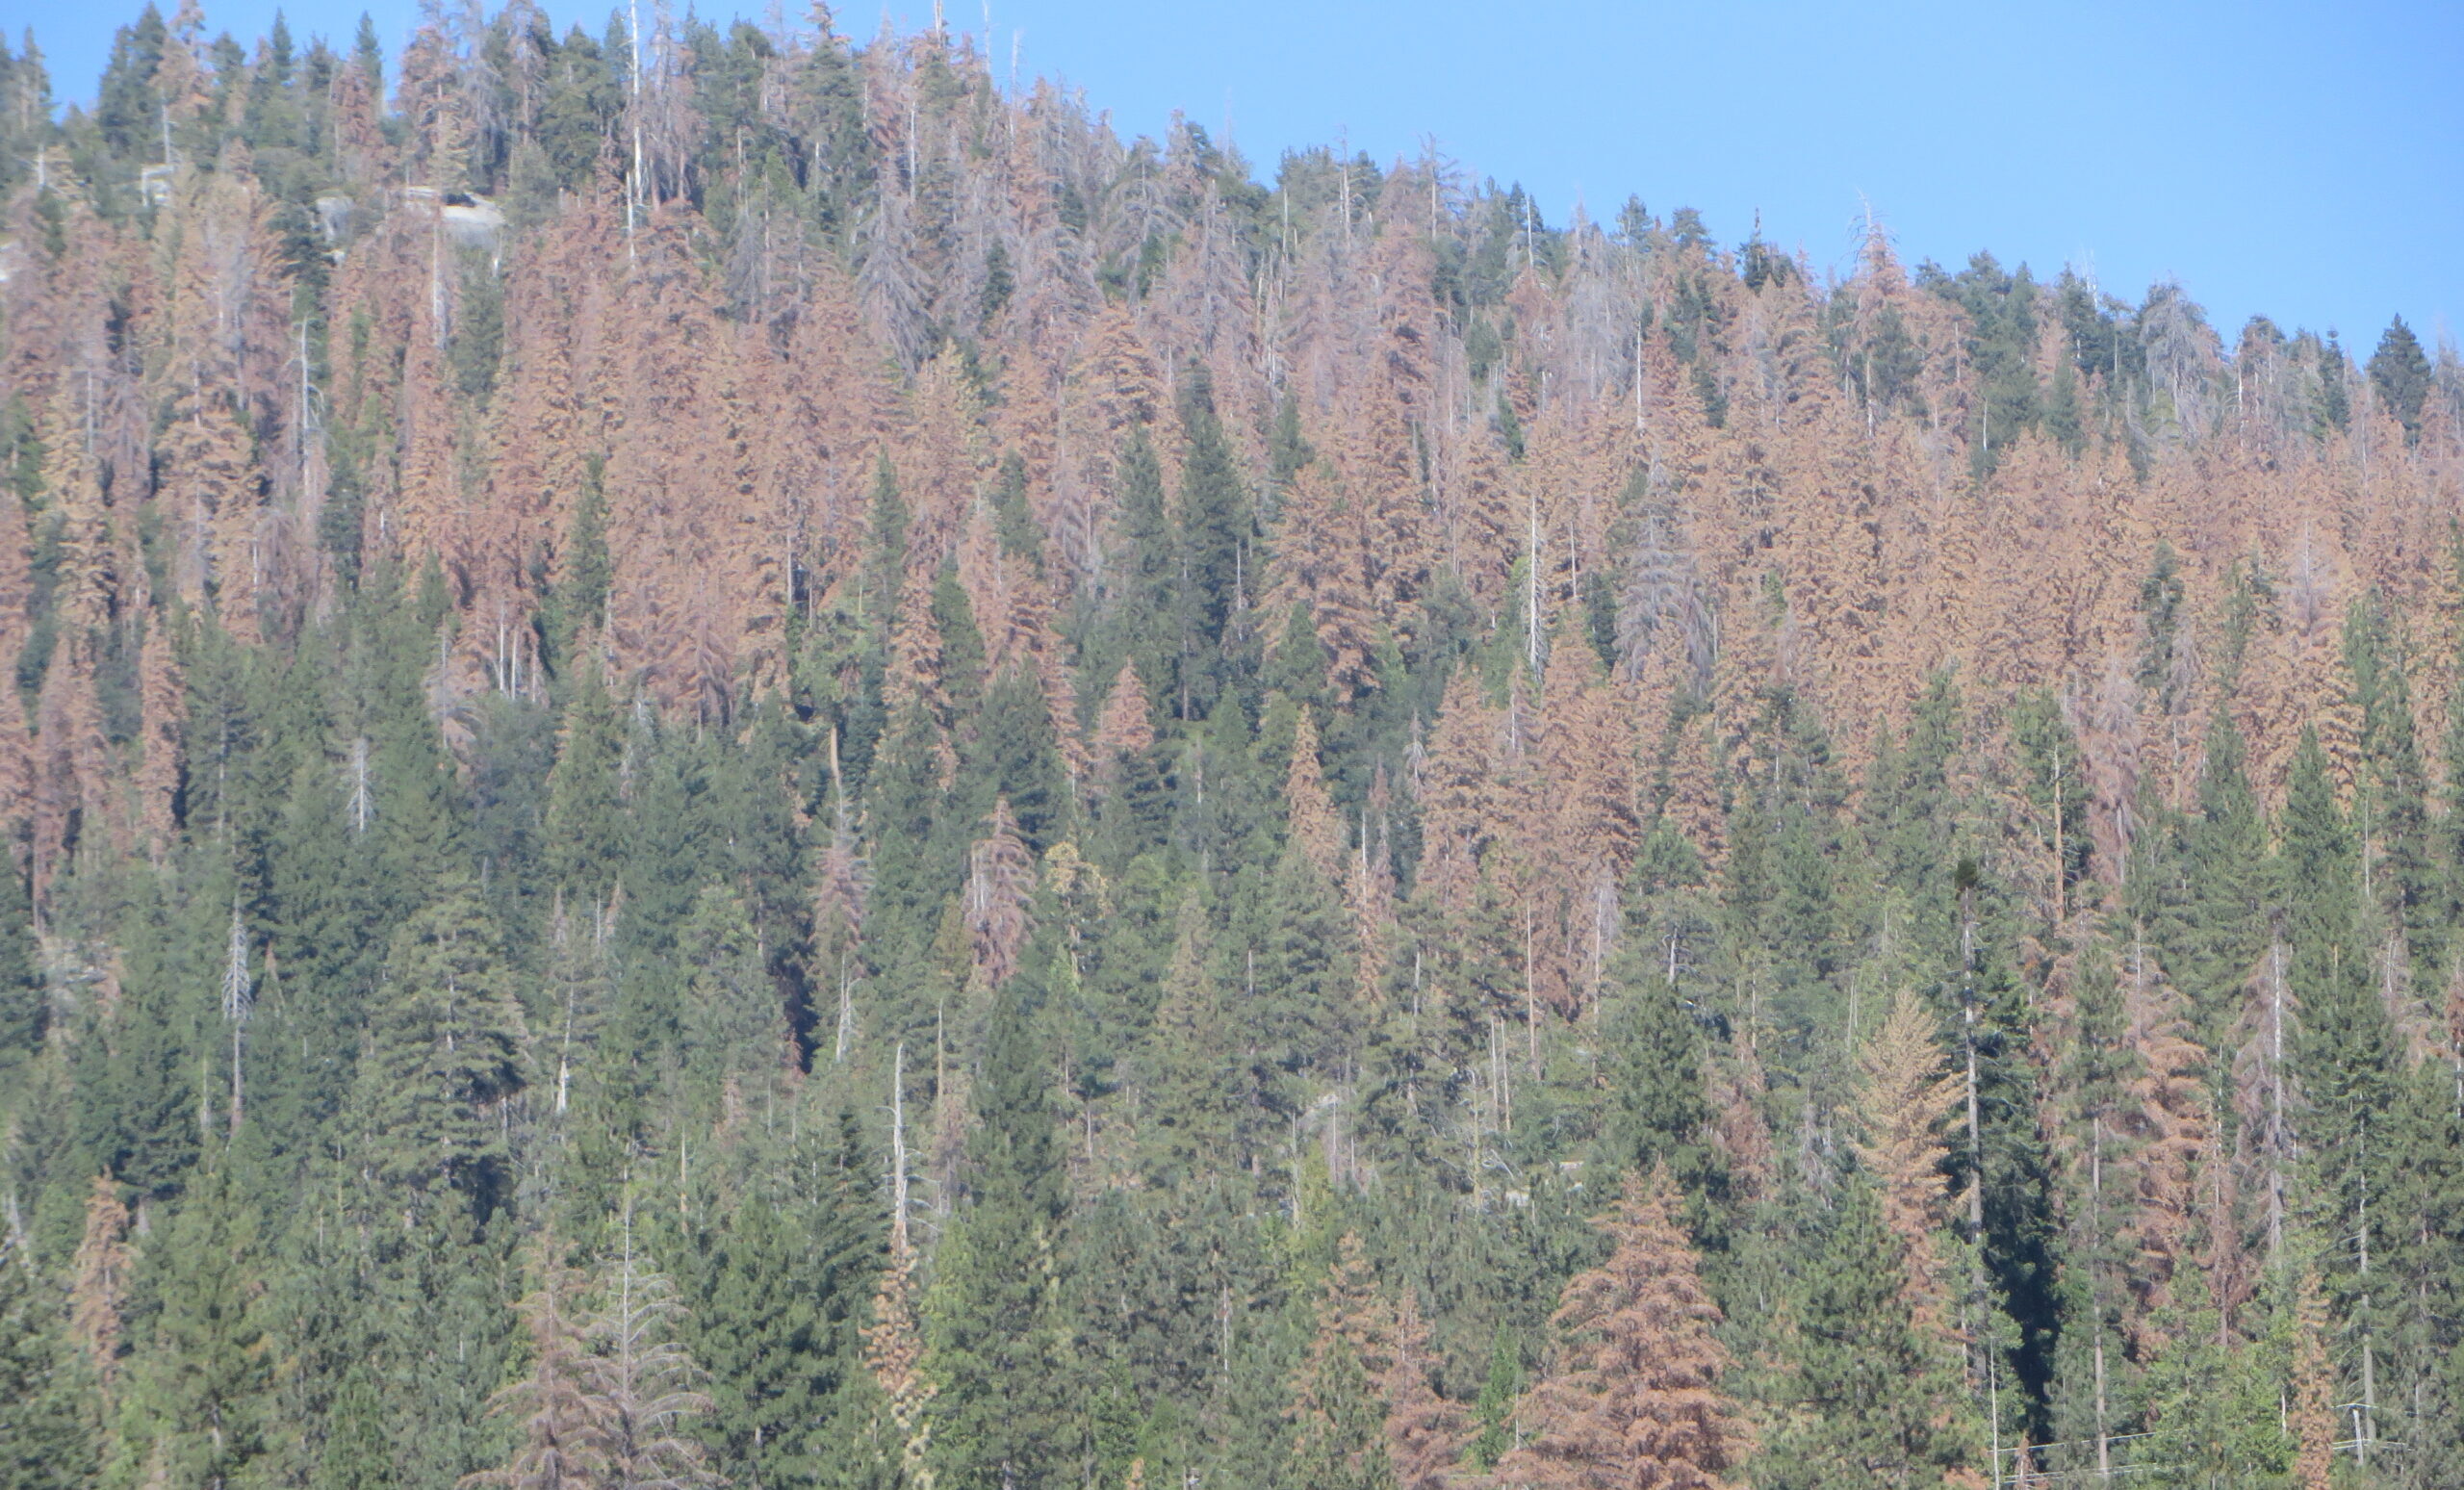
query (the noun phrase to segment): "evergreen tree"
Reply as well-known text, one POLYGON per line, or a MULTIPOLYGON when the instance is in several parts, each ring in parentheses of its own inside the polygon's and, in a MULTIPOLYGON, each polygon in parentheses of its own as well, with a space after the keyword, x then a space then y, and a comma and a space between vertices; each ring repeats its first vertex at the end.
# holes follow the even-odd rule
POLYGON ((2251 1342, 2225 1328, 2202 1274, 2194 1269, 2184 1296, 2163 1332, 2167 1342, 2148 1364, 2143 1386, 2147 1426, 2161 1446, 2150 1478, 2159 1483, 2185 1488, 2272 1482, 2291 1469, 2295 1446, 2283 1426, 2277 1373, 2267 1356, 2281 1360, 2287 1342, 2277 1335, 2251 1342))
POLYGON ((0 1072, 32 1055, 40 1047, 50 1023, 49 1000, 37 972, 30 905, 23 882, 14 872, 0 874, 0 1072))
POLYGON ((399 1483, 383 1413, 370 1371, 363 1365, 355 1365, 346 1373, 326 1415, 324 1436, 310 1482, 319 1490, 392 1490, 399 1483))
POLYGON ((90 1482, 96 1461, 90 1407, 92 1379, 79 1368, 64 1337, 56 1292, 39 1276, 21 1241, 0 1242, 0 1486, 10 1490, 68 1490, 90 1482))
POLYGON ((2409 437, 2419 436, 2424 406, 2433 383, 2432 369, 2418 338, 2399 315, 2392 321, 2367 366, 2368 374, 2385 408, 2402 425, 2409 437))
POLYGON ((1061 1485, 1078 1460, 1083 1432, 1078 1374, 1071 1367, 1073 1331, 1060 1285, 1068 1212, 1049 1099, 1050 1073, 1036 976, 1021 976, 1001 992, 991 1016, 978 1085, 977 1127, 968 1150, 974 1185, 967 1204, 953 1220, 937 1259, 937 1274, 927 1304, 926 1357, 941 1388, 932 1448, 947 1483, 969 1487, 1061 1485))
MULTIPOLYGON (((680 934, 680 956, 687 973, 680 1044, 690 1071, 706 1095, 718 1095, 723 1085, 732 1091, 721 1102, 739 1104, 790 1064, 790 1038, 781 1001, 759 953, 742 897, 730 888, 705 887, 680 934)), ((722 1121, 733 1121, 723 1107, 722 1121)))
POLYGON ((689 1432, 693 1422, 710 1409, 710 1400, 697 1389, 704 1374, 675 1338, 680 1307, 672 1283, 636 1246, 634 1220, 629 1206, 593 1277, 593 1303, 584 1331, 594 1349, 581 1362, 581 1393, 596 1423, 596 1445, 604 1461, 602 1482, 628 1490, 655 1490, 716 1485, 719 1477, 705 1467, 706 1450, 689 1432))
POLYGON ((1142 1072, 1145 1098, 1145 1128, 1142 1138, 1154 1174, 1167 1181, 1187 1177, 1224 1161, 1234 1150, 1239 1092, 1238 1049, 1214 965, 1213 938, 1199 894, 1194 887, 1185 894, 1175 920, 1173 946, 1142 1072))
POLYGON ((256 1301, 263 1266, 259 1219, 227 1160, 202 1172, 158 1246, 148 1248, 148 1270, 160 1306, 131 1389, 119 1404, 114 1427, 115 1454, 173 1485, 212 1487, 244 1477, 268 1448, 270 1368, 256 1301))
POLYGON ((363 1040, 352 1102, 357 1139, 354 1161, 375 1179, 418 1193, 451 1188, 482 1206, 495 1202, 506 1181, 504 1130, 499 1110, 526 1085, 524 1020, 510 990, 492 924, 474 885, 449 882, 438 899, 417 913, 397 933, 363 1040))
POLYGON ((1795 1410, 1772 1438, 1766 1462, 1774 1486, 1825 1486, 1855 1482, 1903 1486, 1945 1484, 1968 1468, 1976 1452, 1954 1367, 1957 1358, 1914 1325, 1903 1295, 1897 1244, 1885 1227, 1875 1184, 1861 1170, 1852 1170, 1839 1185, 1831 1214, 1821 1220, 1793 1306, 1793 1331, 1780 1398, 1795 1410))
POLYGON ((563 1258, 563 1246, 551 1228, 534 1243, 531 1270, 534 1285, 520 1306, 529 1338, 530 1361, 526 1374, 497 1392, 489 1405, 490 1413, 513 1417, 521 1432, 520 1445, 505 1465, 474 1477, 478 1481, 518 1490, 561 1490, 568 1484, 588 1484, 609 1471, 604 1406, 589 1390, 590 1349, 582 1300, 583 1275, 563 1258))
POLYGON ((1242 475, 1216 410, 1211 378, 1201 367, 1194 368, 1180 387, 1180 416, 1187 442, 1182 466, 1177 530, 1180 541, 1182 573, 1178 585, 1187 666, 1196 671, 1195 708, 1211 707, 1213 680, 1219 676, 1229 629, 1241 619, 1239 612, 1259 583, 1251 572, 1254 525, 1242 475))
POLYGON ((543 830, 550 848, 549 870, 557 884, 579 903, 595 907, 603 902, 623 861, 624 818, 618 779, 625 746, 616 712, 600 679, 596 659, 583 659, 572 685, 561 725, 554 767, 551 772, 543 830))
POLYGON ((816 1429, 851 1373, 858 1370, 856 1330, 870 1272, 870 1239, 848 1211, 858 1193, 841 1183, 824 1197, 783 1205, 757 1195, 716 1225, 694 1235, 685 1329, 696 1360, 706 1363, 711 1405, 702 1427, 714 1468, 735 1485, 773 1486, 796 1483, 808 1474, 822 1448, 816 1429))
POLYGON ((1355 1234, 1345 1235, 1317 1311, 1316 1332, 1295 1388, 1291 1414, 1296 1426, 1287 1482, 1334 1490, 1397 1490, 1398 1482, 1385 1430, 1387 1408, 1372 1376, 1373 1362, 1392 1347, 1378 1327, 1375 1285, 1355 1234))
POLYGON ((1617 1207, 1598 1222, 1615 1244, 1607 1263, 1569 1281, 1552 1323, 1560 1340, 1559 1359, 1526 1399, 1530 1440, 1500 1461, 1499 1484, 1539 1487, 1635 1484, 1700 1487, 1706 1490, 1728 1484, 1752 1451, 1753 1440, 1740 1409, 1720 1388, 1732 1360, 1714 1333, 1721 1314, 1697 1275, 1695 1254, 1675 1216, 1681 1195, 1666 1166, 1630 1175, 1617 1207))
POLYGON ((1709 1141, 1712 1118, 1706 1069, 1707 1041, 1704 1025, 1668 971, 1676 953, 1656 937, 1640 896, 1632 900, 1612 969, 1605 1046, 1613 1104, 1604 1122, 1608 1160, 1615 1168, 1644 1173, 1664 1165, 1694 1207, 1724 1199, 1727 1175, 1709 1141))

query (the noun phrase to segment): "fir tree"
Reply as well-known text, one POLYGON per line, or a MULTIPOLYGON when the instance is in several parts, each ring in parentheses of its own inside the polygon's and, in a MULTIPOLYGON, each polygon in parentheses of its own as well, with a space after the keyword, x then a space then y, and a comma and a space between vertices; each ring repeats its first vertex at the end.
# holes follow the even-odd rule
POLYGON ((1782 1397, 1795 1411, 1772 1436, 1766 1460, 1774 1485, 1811 1487, 1854 1482, 1902 1486, 1947 1484, 1965 1472, 1975 1451, 1950 1356, 1930 1333, 1917 1327, 1905 1299, 1899 1245, 1885 1225, 1876 1185, 1861 1171, 1851 1171, 1838 1190, 1833 1211, 1821 1223, 1793 1305, 1792 1332, 1782 1397))
POLYGON ((709 1399, 697 1389, 705 1374, 675 1339, 680 1308, 672 1283, 637 1246, 629 1205, 593 1278, 593 1304, 584 1332, 594 1349, 582 1363, 583 1391, 597 1424, 597 1444, 604 1462, 601 1482, 629 1490, 667 1490, 718 1484, 719 1477, 705 1467, 706 1450, 689 1432, 692 1423, 711 1408, 709 1399))
POLYGON ((529 1339, 530 1362, 526 1375, 500 1390, 488 1404, 491 1414, 512 1417, 521 1433, 520 1445, 503 1467, 473 1477, 474 1481, 517 1490, 558 1490, 594 1483, 609 1471, 605 1404, 589 1390, 590 1349, 582 1295, 584 1276, 565 1260, 562 1244, 552 1229, 543 1233, 532 1246, 532 1291, 522 1300, 521 1311, 529 1339))
POLYGON ((1392 1346, 1378 1326, 1375 1286, 1356 1235, 1345 1235, 1318 1308, 1316 1332, 1295 1387, 1291 1415, 1296 1426, 1289 1473, 1290 1482, 1337 1490, 1397 1490, 1398 1482, 1385 1430, 1386 1406, 1372 1376, 1373 1366, 1392 1346))
POLYGON ((2399 315, 2391 322, 2367 365, 2367 372, 2386 410, 2402 425, 2408 436, 2419 436, 2423 409, 2432 384, 2432 370, 2417 337, 2399 315))
POLYGON ((1721 1314, 1698 1276, 1695 1253, 1675 1215, 1681 1197, 1664 1165, 1649 1174, 1630 1173, 1616 1208, 1598 1221, 1615 1247, 1603 1267, 1578 1274, 1567 1284, 1552 1324, 1561 1343, 1556 1364, 1532 1389, 1523 1408, 1530 1440, 1499 1462, 1499 1484, 1541 1487, 1634 1485, 1717 1487, 1729 1484, 1753 1451, 1753 1439, 1738 1405, 1720 1389, 1732 1360, 1715 1334, 1721 1314))
POLYGON ((625 858, 621 850, 624 823, 619 778, 625 745, 614 708, 600 679, 597 658, 583 658, 577 672, 560 729, 555 765, 551 772, 543 828, 550 850, 550 871, 561 887, 583 904, 603 903, 625 858))
POLYGON ((986 1038, 976 1134, 970 1149, 974 1192, 943 1243, 927 1309, 927 1356, 943 1389, 932 1445, 944 1482, 970 1487, 1054 1485, 1076 1459, 1082 1429, 1070 1348, 1072 1333, 1059 1278, 1067 1211, 1049 1103, 1049 1072, 1032 979, 1022 977, 1002 990, 986 1038))
POLYGON ((1175 919, 1170 960, 1142 1071, 1146 1116, 1142 1141, 1157 1177, 1167 1180, 1189 1176, 1221 1160, 1232 1151, 1239 1096, 1236 1044, 1214 965, 1213 937, 1199 894, 1194 887, 1185 893, 1175 919))
POLYGON ((453 884, 397 933, 360 1052, 353 1101, 357 1138, 355 1159, 373 1178, 416 1192, 449 1187, 483 1204, 492 1201, 504 1179, 504 1129, 498 1110, 526 1085, 524 1020, 509 989, 491 923, 473 885, 453 884))
POLYGON ((96 1462, 90 1400, 92 1380, 77 1364, 63 1334, 57 1293, 39 1276, 20 1239, 0 1242, 0 1485, 10 1490, 67 1490, 90 1482, 96 1462))
POLYGON ((156 1467, 175 1484, 212 1486, 245 1477, 268 1447, 270 1380, 257 1295, 264 1264, 259 1218, 226 1161, 207 1170, 179 1207, 175 1220, 148 1259, 160 1309, 130 1391, 120 1402, 114 1426, 116 1452, 156 1467))

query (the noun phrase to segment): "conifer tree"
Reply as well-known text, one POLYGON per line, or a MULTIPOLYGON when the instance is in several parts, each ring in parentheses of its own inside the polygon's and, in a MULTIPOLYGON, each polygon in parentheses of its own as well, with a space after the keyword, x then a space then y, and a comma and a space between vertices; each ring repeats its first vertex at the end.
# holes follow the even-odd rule
POLYGON ((2300 1276, 2294 1301, 2293 1354, 2287 1386, 2286 1426, 2297 1447, 2293 1467, 2295 1483, 2301 1490, 2325 1490, 2331 1482, 2337 1427, 2336 1384, 2325 1337, 2331 1325, 2317 1273, 2305 1269, 2300 1276))
POLYGON ((1869 1483, 1897 1486, 1942 1485, 1963 1482, 1975 1451, 1951 1356, 1932 1331, 1917 1327, 1905 1297, 1903 1248, 1885 1224, 1877 1185, 1860 1170, 1852 1170, 1840 1183, 1830 1217, 1824 1218, 1794 1298, 1782 1398, 1792 1410, 1771 1436, 1764 1460, 1772 1485, 1785 1487, 1869 1483))
POLYGON ((1406 1287, 1395 1304, 1388 1358, 1374 1382, 1386 1405, 1385 1426, 1388 1451, 1399 1490, 1438 1490, 1455 1477, 1458 1463, 1471 1437, 1466 1414, 1460 1404, 1439 1394, 1430 1377, 1437 1361, 1415 1292, 1406 1287))
POLYGON ((503 1180, 504 1138, 499 1109, 526 1084, 524 1019, 511 992, 488 916, 472 884, 449 882, 438 899, 413 916, 395 938, 360 1052, 353 1100, 357 1143, 353 1160, 374 1178, 417 1193, 449 1187, 484 1204, 503 1180))
POLYGON ((84 1352, 95 1379, 108 1392, 118 1372, 125 1323, 123 1313, 133 1257, 125 1239, 130 1218, 116 1186, 108 1175, 97 1175, 91 1186, 84 1209, 84 1231, 73 1261, 67 1325, 70 1341, 84 1352))
POLYGON ((2402 425, 2408 435, 2419 435, 2423 409, 2432 383, 2432 370, 2417 337, 2399 315, 2392 321, 2366 367, 2385 409, 2402 425))
POLYGON ((757 1194, 690 1235, 685 1327, 694 1360, 706 1367, 711 1404, 699 1426, 715 1469, 734 1484, 784 1485, 810 1472, 820 1422, 850 1371, 860 1370, 853 1323, 862 1304, 860 1288, 871 1269, 870 1247, 848 1212, 857 1195, 843 1155, 826 1162, 838 1169, 827 1195, 779 1203, 757 1194))
POLYGON ((2360 894, 2356 846, 2330 782, 2315 730, 2304 730, 2287 790, 2280 847, 2291 974, 2300 1010, 2292 1054, 2303 1104, 2295 1127, 2306 1180, 2303 1195, 2324 1233, 2356 1239, 2353 1251, 2334 1250, 2323 1262, 2324 1284, 2348 1317, 2345 1333, 2355 1357, 2374 1357, 2381 1349, 2373 1289, 2361 1260, 2385 1246, 2390 1115, 2395 1112, 2400 1058, 2385 1003, 2370 976, 2370 963, 2357 937, 2360 894))
POLYGON ((1356 1234, 1345 1234, 1317 1310, 1315 1334, 1296 1383, 1290 1414, 1295 1424, 1290 1474, 1293 1482, 1342 1490, 1396 1490, 1399 1484, 1385 1428, 1387 1405, 1372 1374, 1393 1347, 1380 1325, 1376 1285, 1356 1234))
POLYGON ((270 1369, 258 1298, 264 1263, 259 1217, 240 1189, 227 1158, 202 1174, 147 1259, 161 1308, 115 1421, 116 1452, 151 1464, 176 1483, 211 1486, 244 1477, 268 1448, 270 1369))
MULTIPOLYGON (((924 1349, 917 1314, 916 1258, 901 1224, 894 1232, 888 1264, 882 1272, 870 1321, 863 1328, 865 1365, 889 1419, 886 1434, 895 1466, 894 1474, 884 1477, 886 1483, 912 1485, 927 1490, 934 1482, 931 1408, 937 1389, 924 1366, 924 1349)), ((895 1181, 903 1199, 904 1180, 895 1181)), ((878 1434, 883 1425, 867 1425, 878 1434)))
POLYGON ((1858 1055, 1861 1077, 1856 1100, 1864 1134, 1856 1150, 1878 1194, 1884 1224, 1899 1243, 1906 1297, 1933 1323, 1940 1322, 1940 1260, 1936 1251, 1934 1233, 1942 1220, 1947 1190, 1943 1168, 1948 1148, 1938 1129, 1961 1099, 1959 1086, 1944 1068, 1927 1015, 1914 994, 1904 989, 1895 995, 1888 1017, 1858 1055))
POLYGON ((1034 864, 1006 796, 996 798, 987 836, 972 845, 965 911, 976 968, 989 988, 1000 989, 1016 971, 1031 925, 1030 905, 1034 887, 1034 864))
POLYGON ((356 1363, 347 1370, 325 1415, 323 1447, 310 1482, 320 1490, 390 1490, 400 1481, 386 1430, 385 1412, 366 1363, 356 1363))
POLYGON ((680 932, 679 953, 688 970, 681 1046, 706 1096, 726 1088, 734 1095, 722 1098, 722 1123, 733 1120, 723 1104, 741 1100, 793 1062, 783 1006, 761 958, 742 897, 731 888, 707 886, 700 894, 691 916, 680 932))
POLYGON ((552 911, 539 1059, 540 1081, 552 1081, 552 1112, 561 1115, 574 1103, 577 1081, 587 1083, 594 1053, 614 1003, 614 979, 606 943, 605 913, 597 908, 578 919, 560 899, 552 911))
POLYGON ((599 1480, 618 1490, 678 1490, 716 1484, 719 1477, 705 1467, 706 1451, 688 1432, 693 1421, 710 1409, 709 1400, 698 1388, 705 1374, 674 1337, 680 1307, 672 1283, 637 1246, 629 1201, 611 1246, 593 1276, 593 1303, 585 1331, 594 1348, 583 1363, 584 1389, 599 1426, 599 1444, 605 1462, 599 1480))
POLYGON ((1238 1096, 1235 1037, 1214 967, 1213 938, 1204 906, 1194 886, 1185 893, 1175 918, 1171 954, 1142 1072, 1144 1091, 1142 1144, 1159 1178, 1184 1178, 1227 1160, 1233 1153, 1238 1096))
POLYGON ((518 1447, 503 1467, 473 1477, 474 1482, 520 1490, 574 1490, 596 1483, 609 1469, 605 1403, 589 1390, 590 1349, 583 1300, 584 1276, 563 1257, 563 1245, 550 1227, 531 1246, 533 1288, 519 1306, 529 1338, 530 1363, 526 1375, 500 1389, 490 1401, 490 1413, 513 1419, 521 1434, 518 1447))
POLYGON ((1117 469, 1118 494, 1116 515, 1122 545, 1113 621, 1116 653, 1134 664, 1174 706, 1172 712, 1186 716, 1188 709, 1181 706, 1185 678, 1194 660, 1183 655, 1181 557, 1168 502, 1162 470, 1143 425, 1133 425, 1122 445, 1117 469))
POLYGON ((1347 835, 1337 816, 1323 780, 1318 732, 1308 707, 1296 709, 1292 752, 1285 788, 1289 813, 1290 842, 1329 884, 1340 883, 1347 835))
POLYGON ((1502 1485, 1541 1487, 1688 1486, 1710 1490, 1733 1483, 1755 1443, 1738 1404, 1721 1390, 1732 1358, 1715 1334, 1721 1314, 1698 1275, 1696 1255, 1676 1215, 1682 1200, 1665 1165, 1630 1173, 1615 1209, 1597 1222, 1615 1245, 1608 1262, 1569 1280, 1551 1324, 1560 1343, 1557 1360, 1530 1392, 1524 1408, 1530 1439, 1500 1461, 1496 1477, 1502 1485))
POLYGON ((1178 523, 1183 573, 1177 588, 1182 598, 1184 651, 1199 677, 1193 681, 1196 706, 1211 706, 1213 697, 1206 681, 1221 667, 1219 658, 1256 581, 1249 573, 1254 527, 1245 484, 1217 411, 1211 376, 1199 366, 1180 385, 1179 410, 1187 444, 1182 462, 1178 523))
POLYGON ((2163 1342, 2148 1361, 2143 1380, 2146 1424, 2164 1449, 2154 1474, 2162 1482, 2189 1486, 2256 1483, 2290 1471, 2296 1446, 2286 1427, 2278 1377, 2281 1361, 2265 1358, 2284 1343, 2272 1332, 2254 1342, 2226 1327, 2199 1271, 2191 1269, 2162 1328, 2163 1342))
POLYGON ((1616 1167, 1645 1173, 1664 1165, 1691 1203, 1719 1198, 1727 1186, 1708 1138, 1713 1117, 1708 1098, 1706 1038, 1670 971, 1677 948, 1662 944, 1642 896, 1630 902, 1625 930, 1611 967, 1612 995, 1604 1024, 1614 1106, 1604 1120, 1609 1159, 1616 1167))
POLYGON ((1073 1333, 1058 1276, 1067 1207, 1049 1100, 1050 1074, 1035 973, 1009 982, 997 998, 986 1040, 978 1092, 978 1124, 969 1146, 973 1195, 952 1221, 936 1259, 937 1274, 927 1305, 926 1355, 942 1389, 932 1446, 942 1482, 970 1487, 1052 1485, 1077 1457, 1082 1429, 1070 1343, 1073 1333))
POLYGON ((2244 739, 2229 714, 2220 711, 2209 729, 2194 817, 2186 835, 2190 892, 2178 928, 2168 927, 2172 964, 2198 1010, 2200 1030, 2211 1046, 2220 1041, 2243 982, 2268 944, 2267 825, 2246 772, 2244 739))
POLYGON ((94 1467, 93 1434, 87 1396, 91 1378, 77 1367, 62 1332, 57 1294, 38 1274, 20 1239, 0 1240, 0 1485, 10 1490, 66 1490, 88 1482, 94 1467))
POLYGON ((556 762, 551 773, 543 831, 551 855, 551 870, 559 886, 582 904, 597 905, 604 900, 622 861, 623 812, 618 776, 624 744, 615 710, 601 680, 598 657, 579 657, 560 730, 556 762))

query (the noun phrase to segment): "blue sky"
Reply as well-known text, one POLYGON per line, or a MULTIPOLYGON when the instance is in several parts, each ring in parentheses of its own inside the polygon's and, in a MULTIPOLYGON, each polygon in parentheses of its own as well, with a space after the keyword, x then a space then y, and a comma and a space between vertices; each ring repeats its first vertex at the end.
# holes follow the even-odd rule
MULTIPOLYGON (((2464 338, 2464 6, 2448 0, 2084 2, 2022 7, 1979 0, 1851 4, 1797 0, 1694 0, 1687 4, 1467 0, 992 0, 994 57, 1074 83, 1126 133, 1159 132, 1174 108, 1232 135, 1263 174, 1283 148, 1343 139, 1381 159, 1415 152, 1424 134, 1474 173, 1526 184, 1554 222, 1581 196, 1600 215, 1634 192, 1656 212, 1693 204, 1727 242, 1744 239, 1758 209, 1766 235, 1828 266, 1846 262, 1865 202, 1895 231, 1905 257, 1957 264, 1981 246, 2048 276, 2069 262, 2133 299, 2155 277, 2178 276, 2228 334, 2255 311, 2293 326, 2336 327, 2366 351, 2392 314, 2464 338)), ((0 0, 10 33, 35 22, 64 98, 90 95, 113 26, 136 12, 134 0, 76 7, 0 0)), ((364 3, 394 48, 417 13, 413 0, 299 0, 288 7, 295 30, 347 37, 364 3)), ((208 0, 209 23, 250 37, 270 17, 273 0, 208 0)), ((984 0, 951 0, 948 24, 981 33, 984 0)), ((896 0, 886 12, 906 27, 929 22, 932 0, 896 0)), ((556 20, 603 24, 603 9, 550 0, 556 20)), ((869 37, 884 12, 851 5, 839 27, 869 37)))

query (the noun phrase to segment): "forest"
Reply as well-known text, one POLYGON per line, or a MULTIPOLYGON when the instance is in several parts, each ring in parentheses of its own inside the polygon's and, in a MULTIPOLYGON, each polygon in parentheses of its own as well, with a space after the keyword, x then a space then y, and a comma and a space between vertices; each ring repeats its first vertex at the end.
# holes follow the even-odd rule
POLYGON ((192 0, 121 25, 105 73, 57 90, 31 34, 0 54, 0 1490, 1536 1490, 2464 1486, 2464 363, 2400 321, 2355 342, 2254 318, 2228 338, 2178 283, 2124 297, 2072 270, 1905 262, 1874 217, 1838 266, 1640 201, 1562 219, 1451 159, 1291 151, 1267 174, 1194 121, 1128 139, 1081 92, 1010 74, 954 29, 850 38, 830 13, 722 28, 656 5, 558 35, 532 0, 434 6, 407 43, 219 34, 192 0))

